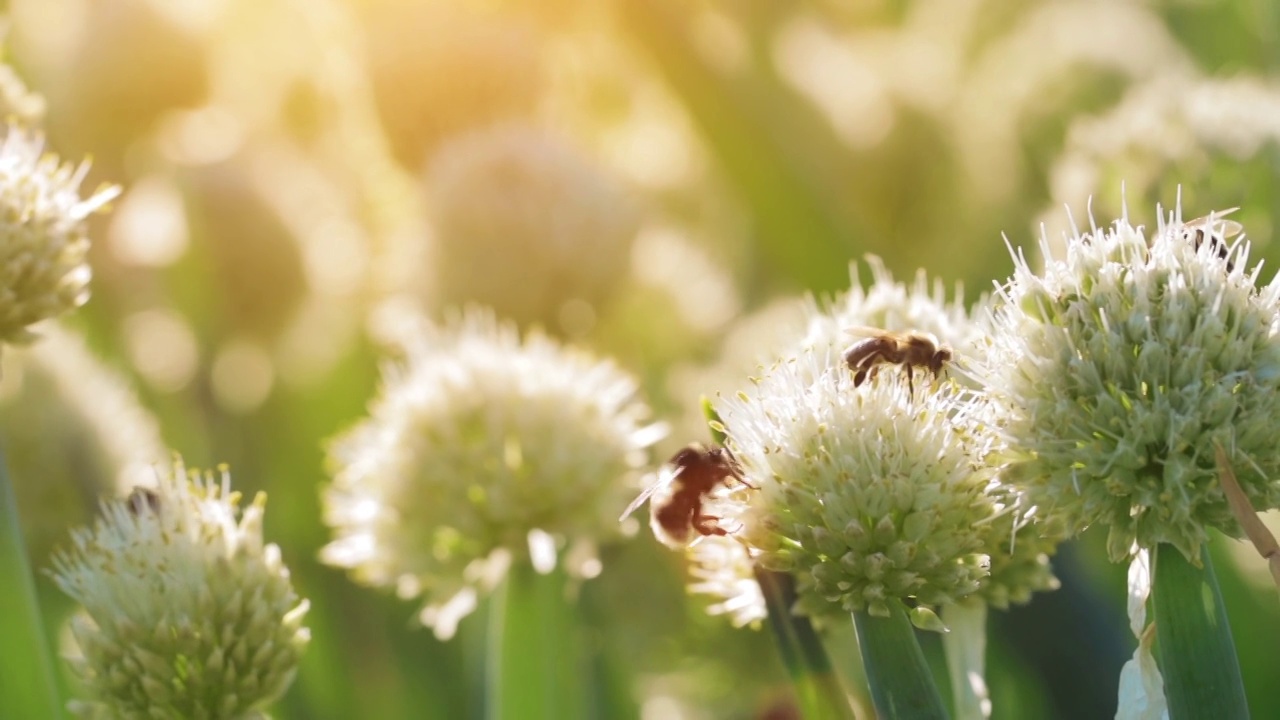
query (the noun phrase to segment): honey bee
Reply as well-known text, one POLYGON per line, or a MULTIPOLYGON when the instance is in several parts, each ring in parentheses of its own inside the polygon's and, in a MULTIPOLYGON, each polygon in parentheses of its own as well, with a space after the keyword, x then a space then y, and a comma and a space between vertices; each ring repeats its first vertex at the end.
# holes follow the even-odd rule
MULTIPOLYGON (((1220 259, 1226 260, 1230 254, 1227 240, 1243 232, 1243 226, 1237 222, 1224 219, 1226 215, 1233 213, 1240 208, 1234 207, 1185 222, 1182 228, 1183 237, 1194 244, 1194 248, 1198 251, 1207 237, 1211 247, 1220 259)), ((1226 266, 1228 273, 1234 269, 1234 264, 1228 260, 1226 266)))
POLYGON ((645 501, 657 493, 662 492, 651 503, 651 526, 657 538, 665 545, 678 549, 687 546, 695 532, 701 536, 725 536, 729 533, 718 525, 719 517, 703 514, 703 503, 707 495, 720 485, 732 479, 747 487, 754 487, 744 479, 741 467, 728 449, 723 447, 710 449, 699 443, 692 443, 679 451, 666 462, 655 482, 644 490, 627 508, 618 520, 623 521, 645 501))
POLYGON ((952 350, 932 336, 913 332, 899 333, 871 328, 859 328, 854 331, 871 336, 850 345, 844 352, 844 359, 849 368, 855 373, 854 380, 855 387, 859 386, 875 373, 881 364, 901 364, 905 369, 910 391, 914 396, 913 367, 927 368, 935 377, 940 374, 944 364, 952 360, 953 356, 952 350))
POLYGON ((131 513, 136 516, 140 516, 145 510, 157 515, 160 511, 161 505, 161 499, 159 494, 153 490, 140 486, 135 486, 127 498, 126 502, 131 513))

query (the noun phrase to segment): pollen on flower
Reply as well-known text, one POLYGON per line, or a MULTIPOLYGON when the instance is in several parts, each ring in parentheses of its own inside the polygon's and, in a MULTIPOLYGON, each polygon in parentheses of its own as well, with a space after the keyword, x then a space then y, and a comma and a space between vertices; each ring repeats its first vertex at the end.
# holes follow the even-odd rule
POLYGON ((73 531, 71 547, 55 555, 51 575, 58 586, 83 607, 70 626, 80 655, 72 660, 72 669, 82 687, 82 697, 73 705, 79 714, 92 717, 199 717, 231 719, 245 717, 280 696, 292 681, 310 633, 301 623, 309 605, 295 593, 278 547, 263 541, 262 524, 266 498, 261 492, 243 512, 225 467, 218 473, 189 471, 178 461, 170 473, 157 473, 156 484, 126 498, 105 501, 95 525, 73 531))
POLYGON ((1280 284, 1258 285, 1259 267, 1248 268, 1248 242, 1240 238, 1227 242, 1220 224, 1205 222, 1192 229, 1182 224, 1179 211, 1160 221, 1151 237, 1127 219, 1069 237, 1064 258, 1046 252, 1045 271, 1035 274, 1019 253, 1013 278, 1001 289, 989 324, 997 329, 980 373, 998 403, 1009 460, 1008 476, 1028 490, 1031 502, 1073 532, 1095 523, 1108 526, 1111 559, 1122 562, 1136 544, 1147 549, 1167 541, 1194 559, 1210 528, 1239 533, 1216 480, 1214 445, 1230 449, 1243 486, 1260 510, 1280 505, 1280 450, 1273 438, 1280 412, 1280 345, 1275 337, 1280 309, 1280 284))
POLYGON ((85 260, 89 245, 85 220, 118 194, 119 187, 104 187, 85 199, 79 196, 79 186, 88 169, 87 161, 75 167, 44 151, 42 137, 13 124, 0 144, 0 343, 26 343, 34 336, 27 327, 37 322, 67 312, 87 301, 90 270, 85 260))
POLYGON ((477 597, 499 583, 511 562, 534 563, 543 570, 558 559, 580 576, 599 572, 592 545, 622 535, 616 514, 635 495, 648 448, 662 433, 646 421, 650 410, 637 397, 638 383, 615 365, 533 333, 523 338, 513 326, 499 323, 490 313, 474 311, 440 325, 424 325, 402 343, 408 357, 403 365, 389 368, 369 417, 334 440, 329 451, 335 481, 324 491, 325 517, 335 536, 321 555, 327 563, 350 569, 357 580, 370 585, 395 588, 401 597, 422 597, 421 619, 442 637, 451 635, 458 619, 473 610, 477 597))

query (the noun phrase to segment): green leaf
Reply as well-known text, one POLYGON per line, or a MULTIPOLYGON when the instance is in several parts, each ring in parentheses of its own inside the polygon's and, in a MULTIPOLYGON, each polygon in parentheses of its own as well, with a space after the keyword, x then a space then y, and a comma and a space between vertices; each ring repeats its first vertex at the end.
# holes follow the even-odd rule
POLYGON ((32 574, 25 548, 15 496, 8 473, 0 455, 0 717, 39 720, 63 717, 50 652, 45 637, 32 574))
POLYGON ((586 699, 578 680, 585 675, 581 672, 578 633, 574 612, 566 596, 566 576, 560 567, 545 575, 538 574, 528 562, 515 561, 492 600, 491 607, 487 664, 486 717, 490 720, 533 720, 584 717, 586 699))
POLYGON ((853 613, 862 658, 878 717, 882 720, 934 720, 948 717, 935 683, 916 638, 913 628, 901 603, 894 601, 888 603, 888 617, 875 617, 864 611, 853 613))
POLYGON ((1220 720, 1248 719, 1249 714, 1233 640, 1214 571, 1206 547, 1201 548, 1201 568, 1194 567, 1173 545, 1160 544, 1156 550, 1152 599, 1154 606, 1158 653, 1170 717, 1174 720, 1211 717, 1220 720))

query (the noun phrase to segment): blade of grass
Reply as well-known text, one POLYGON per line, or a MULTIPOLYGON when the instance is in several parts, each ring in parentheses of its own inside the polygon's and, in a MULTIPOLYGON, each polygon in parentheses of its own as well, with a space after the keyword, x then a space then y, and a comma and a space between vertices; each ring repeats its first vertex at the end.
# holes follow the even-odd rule
POLYGON ((902 606, 896 602, 890 602, 890 617, 874 617, 862 611, 852 613, 860 649, 877 714, 881 720, 934 720, 948 717, 935 683, 914 633, 914 629, 902 606))
POLYGON ((794 685, 797 701, 803 717, 813 719, 837 719, 854 717, 849 701, 833 671, 830 661, 817 635, 807 617, 796 615, 790 611, 796 600, 794 580, 790 575, 756 568, 755 575, 765 598, 769 624, 774 633, 782 658, 794 685))
POLYGON ((572 610, 566 597, 566 577, 560 568, 545 575, 540 574, 527 562, 515 562, 492 600, 490 611, 486 688, 486 717, 490 720, 531 720, 582 717, 585 711, 585 696, 575 679, 584 676, 579 673, 577 631, 572 610))
POLYGON ((27 556, 15 496, 2 454, 0 454, 0 717, 42 719, 62 718, 62 713, 50 651, 45 638, 30 565, 27 556))
POLYGON ((1224 606, 1207 548, 1201 550, 1202 569, 1195 567, 1173 546, 1161 543, 1156 549, 1153 593, 1158 654, 1170 717, 1174 720, 1211 717, 1221 720, 1248 719, 1249 714, 1238 662, 1224 606))

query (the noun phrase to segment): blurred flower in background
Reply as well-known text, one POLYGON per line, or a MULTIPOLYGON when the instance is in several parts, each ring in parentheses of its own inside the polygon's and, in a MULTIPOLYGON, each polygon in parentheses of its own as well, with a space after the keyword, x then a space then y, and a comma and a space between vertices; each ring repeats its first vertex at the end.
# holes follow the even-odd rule
POLYGON ((638 207, 624 186, 566 141, 529 126, 505 125, 454 138, 433 157, 427 179, 428 195, 436 238, 432 263, 437 307, 476 300, 524 326, 535 323, 563 334, 580 335, 594 324, 595 307, 606 301, 626 272, 632 243, 638 229, 638 207))
POLYGON ((515 15, 464 4, 406 2, 399 0, 384 0, 367 4, 365 24, 367 62, 380 117, 397 159, 413 173, 424 167, 441 143, 457 134, 501 122, 532 118, 545 90, 544 43, 531 23, 515 15))
POLYGON ((1048 175, 1053 202, 1039 219, 1057 251, 1069 227, 1061 206, 1065 204, 1080 218, 1085 207, 1098 218, 1123 215, 1123 202, 1144 206, 1181 200, 1183 207, 1205 210, 1244 206, 1240 214, 1232 217, 1247 225, 1254 251, 1267 247, 1272 239, 1274 209, 1280 205, 1280 186, 1275 182, 1273 168, 1280 151, 1280 84, 1258 77, 1213 78, 1171 73, 1132 87, 1117 105, 1098 115, 1078 118, 1070 127, 1063 152, 1048 175))
POLYGON ((208 48, 202 36, 207 24, 197 8, 203 5, 206 12, 214 3, 170 3, 147 0, 114 0, 108 3, 82 3, 71 0, 46 1, 12 3, 14 52, 23 58, 33 84, 48 98, 48 129, 60 146, 74 152, 93 152, 98 163, 116 177, 125 178, 129 153, 154 130, 161 117, 171 109, 197 107, 208 91, 208 48))
POLYGON ((25 127, 39 127, 45 118, 46 102, 43 96, 30 90, 14 68, 7 64, 0 64, 0 117, 7 118, 16 123, 25 127))
POLYGON ((601 572, 594 546, 623 534, 616 517, 637 489, 647 447, 661 436, 661 428, 645 423, 650 410, 637 398, 637 382, 614 365, 535 333, 526 337, 488 312, 475 310, 439 326, 423 326, 405 341, 406 363, 386 370, 383 386, 366 419, 331 442, 330 461, 335 480, 324 492, 325 517, 336 537, 322 552, 325 562, 350 569, 360 583, 393 588, 403 598, 423 597, 425 604, 419 618, 442 638, 452 637, 459 619, 473 611, 479 596, 500 581, 510 563, 530 563, 541 572, 550 572, 560 556, 570 574, 588 578, 601 572))

